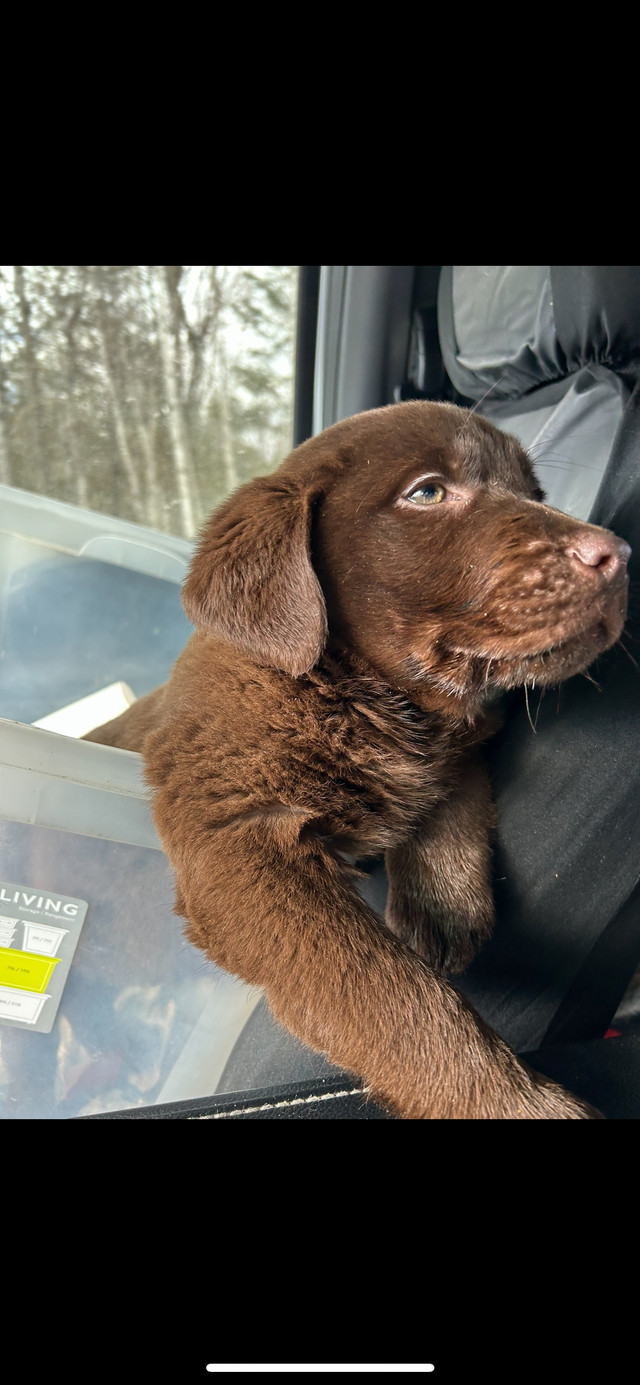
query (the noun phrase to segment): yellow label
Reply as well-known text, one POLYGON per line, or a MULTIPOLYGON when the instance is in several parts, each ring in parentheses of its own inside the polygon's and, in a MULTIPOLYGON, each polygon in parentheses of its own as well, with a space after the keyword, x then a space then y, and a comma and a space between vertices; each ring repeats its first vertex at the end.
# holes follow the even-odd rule
POLYGON ((44 992, 54 967, 58 964, 60 958, 45 958, 13 948, 0 947, 0 984, 28 991, 44 992))

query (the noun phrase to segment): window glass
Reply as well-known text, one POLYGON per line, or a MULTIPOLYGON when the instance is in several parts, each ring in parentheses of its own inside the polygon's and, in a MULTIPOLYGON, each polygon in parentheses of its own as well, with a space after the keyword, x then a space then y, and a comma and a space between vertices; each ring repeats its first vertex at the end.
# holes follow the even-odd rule
POLYGON ((292 447, 294 329, 297 291, 297 266, 17 266, 0 268, 0 482, 191 539, 215 505, 238 484, 275 467, 292 447))

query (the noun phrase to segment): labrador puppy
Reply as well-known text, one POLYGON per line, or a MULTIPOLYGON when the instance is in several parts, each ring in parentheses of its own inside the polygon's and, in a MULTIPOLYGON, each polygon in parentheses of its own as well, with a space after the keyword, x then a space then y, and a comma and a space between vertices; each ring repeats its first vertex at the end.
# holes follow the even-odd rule
POLYGON ((276 472, 245 484, 219 507, 205 527, 184 588, 184 607, 197 629, 166 684, 88 738, 143 752, 157 828, 177 878, 177 912, 186 919, 186 936, 219 965, 265 990, 275 1018, 299 1038, 363 1080, 370 1094, 403 1119, 585 1119, 598 1114, 524 1065, 445 979, 466 967, 493 927, 490 863, 494 811, 480 747, 498 725, 493 705, 502 690, 555 684, 580 671, 618 639, 625 619, 628 545, 608 532, 549 508, 520 443, 477 415, 453 405, 411 401, 350 417, 296 448, 276 472), (358 861, 385 853, 390 892, 384 924, 357 893, 358 861))

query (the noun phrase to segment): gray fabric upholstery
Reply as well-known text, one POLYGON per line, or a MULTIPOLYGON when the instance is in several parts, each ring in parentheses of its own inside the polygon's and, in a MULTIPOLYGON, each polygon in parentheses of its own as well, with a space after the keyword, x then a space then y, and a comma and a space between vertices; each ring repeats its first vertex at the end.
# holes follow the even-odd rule
POLYGON ((598 365, 585 368, 569 379, 541 388, 533 397, 493 404, 488 400, 478 408, 482 415, 504 431, 515 435, 529 453, 549 504, 582 520, 589 519, 629 393, 620 378, 598 365))
POLYGON ((619 376, 598 360, 581 365, 575 358, 569 361, 557 338, 550 266, 457 266, 442 268, 438 306, 442 354, 450 379, 459 393, 475 403, 480 413, 504 431, 515 434, 529 453, 551 504, 581 519, 589 518, 628 396, 628 389, 619 376))
POLYGON ((494 399, 518 398, 543 384, 561 378, 565 373, 565 361, 556 336, 549 266, 444 266, 441 274, 438 298, 439 335, 444 363, 453 385, 465 397, 477 401, 490 389, 494 399))

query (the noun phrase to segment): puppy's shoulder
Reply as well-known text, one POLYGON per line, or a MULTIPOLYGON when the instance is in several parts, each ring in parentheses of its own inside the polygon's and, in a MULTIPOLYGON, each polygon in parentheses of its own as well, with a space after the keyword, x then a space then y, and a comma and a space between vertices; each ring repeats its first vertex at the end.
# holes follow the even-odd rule
POLYGON ((195 727, 209 730, 213 741, 240 736, 246 741, 249 726, 260 726, 265 730, 274 719, 295 717, 298 697, 298 684, 289 675, 261 663, 223 639, 198 631, 193 636, 176 662, 166 690, 165 705, 165 729, 170 728, 173 736, 191 735, 195 727))

